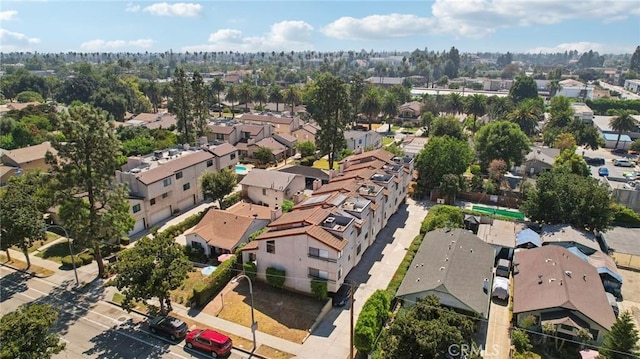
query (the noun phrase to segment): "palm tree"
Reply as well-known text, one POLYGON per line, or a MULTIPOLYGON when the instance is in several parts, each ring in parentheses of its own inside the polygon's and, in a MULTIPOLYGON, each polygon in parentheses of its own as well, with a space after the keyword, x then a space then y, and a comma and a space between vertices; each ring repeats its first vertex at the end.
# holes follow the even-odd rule
POLYGON ((293 118, 294 112, 294 108, 296 104, 300 102, 301 98, 301 95, 299 89, 293 85, 291 85, 286 89, 284 90, 282 94, 284 102, 291 105, 291 115, 293 118))
POLYGON ((230 102, 232 107, 231 112, 232 110, 232 118, 235 118, 235 102, 238 101, 239 96, 237 88, 232 84, 227 88, 227 93, 225 97, 225 100, 230 102))
POLYGON ((391 127, 392 119, 396 117, 398 113, 398 105, 396 96, 392 92, 387 92, 384 96, 382 102, 381 110, 384 115, 385 119, 389 124, 389 132, 391 131, 391 127))
POLYGON ((251 101, 253 97, 253 89, 252 89, 250 84, 245 82, 241 86, 238 91, 238 99, 245 104, 245 112, 248 112, 248 105, 251 101))
POLYGON ((268 101, 276 103, 276 112, 279 112, 279 103, 283 103, 283 95, 281 89, 278 85, 272 85, 269 90, 269 94, 268 101))
POLYGON ((562 86, 560 85, 558 80, 553 80, 549 82, 548 90, 549 88, 550 97, 552 97, 556 95, 562 88, 562 86))
POLYGON ((638 125, 637 121, 634 119, 628 111, 619 111, 617 116, 610 120, 610 127, 619 134, 614 148, 615 150, 618 146, 621 136, 623 132, 628 132, 634 130, 638 125))
POLYGON ((262 108, 262 105, 268 101, 268 97, 267 92, 265 87, 261 86, 258 86, 254 88, 253 95, 253 100, 259 103, 259 104, 262 108))
POLYGON ((541 113, 539 108, 534 100, 529 99, 522 102, 517 106, 515 110, 507 115, 508 120, 517 124, 520 126, 521 130, 529 136, 533 135, 538 122, 542 114, 541 113))
POLYGON ((458 93, 454 93, 449 94, 448 108, 453 114, 457 115, 458 113, 462 113, 464 110, 464 104, 463 97, 458 93))
POLYGON ((372 125, 373 117, 378 115, 381 109, 380 96, 376 88, 375 87, 371 87, 364 93, 361 104, 361 111, 367 116, 368 120, 369 130, 372 130, 372 125))
POLYGON ((473 128, 475 132, 477 118, 484 115, 486 112, 486 101, 487 97, 483 95, 479 94, 474 94, 467 97, 465 103, 465 113, 469 116, 473 116, 473 128))
POLYGON ((218 105, 219 105, 219 117, 222 117, 222 106, 220 98, 220 94, 224 91, 225 87, 225 85, 220 77, 215 77, 213 81, 211 82, 210 87, 212 93, 216 93, 218 105))
POLYGON ((512 101, 507 97, 490 96, 487 100, 487 113, 492 121, 493 120, 504 119, 509 113, 513 111, 514 107, 512 101))

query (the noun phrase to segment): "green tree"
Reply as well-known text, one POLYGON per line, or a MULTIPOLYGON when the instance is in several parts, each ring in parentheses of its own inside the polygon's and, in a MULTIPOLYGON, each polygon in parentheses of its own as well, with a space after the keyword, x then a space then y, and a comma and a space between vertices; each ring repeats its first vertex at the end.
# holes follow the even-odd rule
POLYGON ((293 85, 289 85, 283 92, 283 101, 291 106, 291 110, 290 115, 293 116, 295 112, 294 113, 294 109, 295 105, 301 102, 301 95, 300 91, 297 87, 293 85))
POLYGON ((382 99, 381 106, 381 112, 383 113, 385 121, 389 123, 389 133, 391 130, 391 124, 395 118, 398 114, 398 101, 394 94, 386 92, 382 99))
POLYGON ((361 110, 365 115, 367 117, 368 121, 369 130, 372 130, 372 123, 375 117, 377 117, 381 109, 381 105, 380 94, 376 87, 369 87, 363 95, 362 100, 360 106, 361 110))
POLYGON ((506 119, 508 114, 513 110, 514 106, 512 102, 509 97, 490 96, 487 100, 487 113, 491 120, 502 120, 506 119))
POLYGON ((297 148, 300 152, 302 158, 315 155, 316 149, 316 148, 315 144, 309 141, 304 141, 306 142, 302 142, 297 145, 297 148))
POLYGON ((429 128, 429 132, 430 136, 434 137, 449 136, 461 140, 465 138, 462 127, 459 121, 455 117, 451 116, 439 116, 433 120, 429 128))
POLYGON ((486 103, 487 97, 483 95, 479 94, 475 94, 468 96, 465 100, 464 109, 466 114, 469 116, 473 116, 473 128, 475 132, 476 126, 477 118, 483 116, 486 112, 486 103))
POLYGON ((266 88, 262 86, 258 86, 254 88, 253 95, 253 100, 259 103, 260 107, 261 106, 268 101, 268 96, 266 88))
POLYGON ((465 103, 464 99, 461 94, 455 92, 448 95, 448 101, 447 105, 448 109, 448 112, 452 113, 455 115, 460 114, 458 113, 463 113, 465 109, 465 103))
POLYGON ((16 101, 21 103, 34 102, 44 102, 44 98, 43 97, 40 93, 33 91, 24 91, 16 95, 16 101))
POLYGON ((195 143, 195 134, 193 121, 192 100, 191 102, 192 94, 191 87, 188 79, 183 69, 178 67, 174 72, 173 79, 171 85, 171 96, 170 111, 176 115, 177 119, 177 129, 182 138, 182 142, 191 143, 195 143))
POLYGON ((617 140, 614 148, 618 148, 619 141, 621 136, 623 132, 628 132, 636 129, 638 125, 637 121, 634 119, 628 111, 620 111, 617 116, 610 120, 610 127, 618 133, 617 140))
POLYGON ((227 94, 226 92, 225 100, 231 103, 231 106, 232 118, 235 118, 235 104, 239 99, 239 95, 238 90, 232 83, 227 89, 227 94))
POLYGON ((507 121, 497 121, 484 126, 479 130, 475 137, 475 147, 478 158, 482 166, 486 168, 493 159, 502 159, 506 162, 508 167, 520 165, 524 159, 525 154, 529 152, 530 146, 529 140, 526 135, 517 124, 507 121))
POLYGON ((197 136, 204 136, 206 133, 209 116, 209 108, 207 90, 203 79, 201 75, 198 71, 195 71, 191 83, 191 87, 193 116, 197 133, 197 136))
POLYGON ((473 160, 473 156, 472 151, 467 141, 460 140, 447 136, 442 137, 433 137, 420 152, 417 157, 415 167, 418 172, 418 180, 417 193, 424 194, 440 185, 445 175, 449 174, 458 175, 462 175, 473 160))
POLYGON ((284 99, 282 91, 279 85, 273 85, 269 88, 269 92, 268 97, 269 101, 275 103, 276 105, 276 112, 279 112, 279 104, 283 102, 284 99))
POLYGON ((255 151, 254 156, 261 164, 265 165, 270 163, 275 162, 275 158, 273 152, 270 148, 266 147, 260 147, 255 151))
POLYGON ((134 307, 136 301, 142 301, 146 304, 147 299, 157 298, 160 304, 160 312, 164 314, 171 311, 170 296, 170 291, 182 286, 191 267, 191 263, 180 245, 171 237, 160 233, 153 238, 145 237, 137 241, 134 247, 121 252, 118 256, 118 261, 111 267, 116 275, 114 281, 116 286, 124 296, 122 307, 129 311, 134 307))
POLYGON ((104 277, 105 271, 99 244, 118 242, 124 233, 133 228, 134 220, 129 213, 128 191, 125 186, 115 184, 115 171, 120 168, 121 145, 115 134, 113 121, 108 121, 105 112, 88 105, 69 107, 68 113, 63 113, 60 131, 62 138, 57 138, 51 143, 58 153, 55 157, 48 153, 46 159, 51 166, 55 181, 56 199, 61 206, 59 214, 65 225, 76 241, 93 247, 100 277, 104 277))
POLYGON ((640 46, 637 46, 634 52, 631 57, 630 62, 629 70, 638 73, 640 73, 640 46))
POLYGON ((523 132, 529 136, 534 135, 538 122, 543 114, 543 110, 540 108, 535 100, 528 99, 519 103, 513 112, 512 112, 507 116, 508 120, 517 124, 523 132))
POLYGON ((346 143, 343 130, 350 119, 349 99, 346 86, 342 80, 328 73, 323 73, 318 78, 311 86, 309 93, 309 101, 311 114, 318 124, 320 128, 316 136, 316 144, 322 154, 328 154, 329 168, 333 168, 333 163, 338 154, 345 147, 346 143))
POLYGON ((16 311, 8 313, 0 318, 0 342, 3 344, 0 347, 0 359, 14 359, 12 358, 26 359, 36 358, 41 359, 48 359, 61 352, 65 348, 65 344, 60 342, 60 335, 51 332, 52 327, 56 322, 58 318, 58 313, 55 308, 48 305, 34 304, 26 304, 19 307, 16 311))
POLYGON ((453 174, 445 174, 443 177, 441 182, 439 186, 440 193, 450 198, 454 201, 456 197, 463 189, 463 181, 461 176, 453 174))
POLYGON ((614 214, 611 205, 611 201, 608 187, 593 177, 586 177, 563 170, 554 169, 543 173, 537 180, 536 187, 527 193, 527 198, 521 206, 523 213, 533 221, 548 223, 569 223, 576 227, 594 231, 603 231, 612 223, 614 214))
POLYGON ((635 327, 632 315, 630 312, 624 312, 619 316, 609 332, 606 333, 601 346, 599 349, 600 355, 607 359, 625 359, 636 358, 640 353, 640 347, 638 344, 640 341, 640 336, 637 328, 635 327))
POLYGON ((360 113, 360 106, 365 89, 364 78, 360 74, 356 73, 350 77, 348 91, 350 104, 352 113, 351 118, 354 122, 357 121, 358 114, 360 113))
POLYGON ((551 80, 549 83, 549 87, 550 97, 554 97, 562 88, 562 86, 560 85, 558 80, 551 80))
POLYGON ((574 111, 571 105, 571 101, 567 97, 561 96, 554 96, 550 101, 550 107, 549 112, 551 117, 549 122, 549 126, 562 128, 568 126, 574 116, 574 111))
POLYGON ((221 93, 225 90, 225 85, 221 78, 219 77, 215 77, 213 81, 211 82, 210 86, 211 92, 216 94, 217 102, 217 103, 219 107, 219 117, 223 116, 222 115, 222 111, 221 96, 220 98, 221 93))
POLYGON ((250 84, 246 82, 239 87, 237 96, 239 101, 244 103, 245 108, 245 112, 248 112, 248 107, 254 96, 253 94, 253 90, 250 84))
POLYGON ((208 171, 201 175, 200 180, 201 186, 203 193, 203 197, 218 203, 219 207, 223 210, 223 198, 232 192, 237 182, 237 177, 234 171, 225 168, 217 172, 208 172, 208 171))
POLYGON ((451 343, 472 345, 472 336, 475 330, 474 322, 468 318, 440 305, 436 296, 429 296, 417 301, 415 305, 408 308, 402 308, 388 330, 383 333, 378 346, 379 350, 374 353, 373 358, 379 359, 386 358, 440 358, 443 353, 447 353, 451 343))
POLYGON ((556 138, 554 144, 553 143, 554 148, 560 149, 560 151, 565 151, 563 150, 575 148, 577 144, 575 139, 573 135, 570 133, 560 133, 556 138))
MULTIPOLYGON (((15 176, 10 178, 7 185, 0 192, 0 228, 2 232, 1 242, 3 250, 13 245, 19 246, 25 256, 28 269, 31 265, 28 250, 34 241, 46 240, 45 225, 43 215, 52 204, 51 197, 46 185, 47 176, 37 171, 28 171, 20 176, 15 176)), ((10 258, 8 250, 6 255, 10 258)))
POLYGON ((589 167, 582 156, 578 155, 576 152, 576 147, 572 147, 567 149, 562 150, 561 154, 556 158, 553 166, 554 168, 563 169, 570 173, 572 173, 586 177, 590 176, 591 174, 589 167))
POLYGON ((516 80, 511 87, 509 92, 509 96, 513 103, 517 105, 521 102, 526 99, 533 99, 538 98, 538 94, 537 87, 536 83, 533 77, 527 76, 519 76, 516 80))

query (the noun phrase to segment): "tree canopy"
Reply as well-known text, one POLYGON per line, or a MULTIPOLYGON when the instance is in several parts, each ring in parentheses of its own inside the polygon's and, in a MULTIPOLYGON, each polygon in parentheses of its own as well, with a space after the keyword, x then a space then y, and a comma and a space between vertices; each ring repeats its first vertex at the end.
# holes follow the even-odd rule
POLYGON ((490 162, 495 159, 501 159, 505 161, 508 167, 520 165, 524 159, 525 155, 530 151, 530 143, 528 138, 517 124, 507 121, 497 121, 484 126, 479 130, 475 136, 475 147, 478 158, 483 167, 487 168, 490 162))
POLYGON ((52 333, 51 329, 57 320, 58 316, 58 312, 49 305, 33 304, 24 304, 15 311, 2 316, 0 320, 0 359, 29 358, 48 359, 59 353, 65 348, 65 344, 60 342, 60 337, 57 333, 52 333))
POLYGON ((521 209, 525 215, 535 221, 552 224, 563 223, 568 223, 578 228, 594 231, 601 231, 606 230, 613 220, 613 211, 611 207, 611 200, 608 187, 595 178, 583 176, 560 169, 554 169, 543 173, 538 177, 535 189, 530 190, 527 194, 527 199, 523 202, 521 209))
POLYGON ((627 359, 637 357, 640 353, 640 346, 638 343, 640 340, 640 336, 637 328, 635 328, 632 313, 627 311, 623 313, 619 316, 609 332, 606 333, 600 349, 599 348, 600 355, 607 359, 627 359))
POLYGON ((583 157, 576 153, 576 147, 572 147, 567 149, 562 150, 561 154, 556 158, 553 166, 554 168, 563 169, 568 172, 587 177, 591 175, 588 164, 586 162, 583 157))
POLYGON ((537 85, 533 77, 529 76, 519 76, 516 80, 511 87, 509 93, 509 97, 516 105, 523 101, 527 99, 534 99, 538 97, 537 85))
POLYGON ((443 180, 444 176, 448 174, 459 175, 463 174, 473 159, 472 151, 467 141, 460 140, 447 136, 442 137, 432 137, 418 155, 416 161, 415 167, 418 172, 418 179, 417 192, 423 194, 439 186, 443 180))
POLYGON ((237 182, 237 177, 234 171, 227 169, 223 169, 217 172, 205 172, 200 178, 201 186, 204 198, 210 199, 214 202, 218 202, 220 208, 222 209, 223 199, 224 197, 232 192, 237 182))
POLYGON ((180 245, 171 237, 160 233, 153 238, 145 237, 137 241, 135 246, 120 253, 117 261, 112 268, 116 274, 115 285, 124 295, 122 305, 125 310, 132 310, 135 301, 146 301, 152 298, 158 298, 160 305, 160 313, 166 313, 171 310, 170 299, 170 291, 180 287, 186 278, 191 267, 191 263, 180 245))
POLYGON ((431 123, 429 127, 429 135, 433 137, 436 136, 443 136, 447 135, 457 139, 462 140, 465 138, 462 127, 459 121, 453 116, 439 116, 434 119, 431 123))

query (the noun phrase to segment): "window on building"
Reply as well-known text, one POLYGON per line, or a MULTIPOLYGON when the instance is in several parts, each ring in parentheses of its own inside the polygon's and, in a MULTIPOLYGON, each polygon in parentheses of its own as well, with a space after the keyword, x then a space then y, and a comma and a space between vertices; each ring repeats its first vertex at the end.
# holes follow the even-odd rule
POLYGON ((207 167, 209 167, 213 166, 213 160, 208 160, 206 164, 207 167))
POLYGON ((151 206, 155 205, 156 201, 156 199, 154 198, 150 200, 150 204, 151 206))
POLYGON ((235 153, 231 153, 233 154, 230 154, 230 159, 233 160, 236 158, 236 154, 235 153))
POLYGON ((337 277, 339 279, 341 279, 342 275, 342 267, 340 266, 338 270, 337 277))
POLYGON ((275 254, 275 241, 273 240, 269 241, 267 241, 267 252, 275 254))
POLYGON ((185 183, 183 186, 183 190, 185 191, 190 189, 190 183, 185 183))
POLYGON ((141 205, 139 204, 135 204, 137 205, 132 206, 132 209, 133 213, 136 213, 141 211, 141 205))
POLYGON ((262 189, 262 193, 265 197, 267 194, 267 189, 265 188, 262 189))
POLYGON ((308 253, 310 257, 319 258, 329 259, 328 251, 326 250, 316 248, 312 247, 309 247, 309 253, 308 253))
POLYGON ((176 180, 181 179, 183 177, 183 173, 181 172, 177 172, 176 175, 176 180))
POLYGON ((172 178, 165 178, 163 181, 164 188, 165 187, 170 186, 172 182, 171 179, 172 178))
POLYGON ((360 140, 362 139, 358 140, 358 144, 362 144, 362 140, 360 140))
POLYGON ((308 268, 309 270, 309 276, 314 278, 327 279, 328 279, 328 272, 320 270, 313 268, 308 268))
POLYGON ((358 244, 356 252, 358 254, 360 254, 361 250, 361 244, 358 244))
POLYGON ((164 199, 168 197, 168 193, 163 193, 162 196, 163 200, 164 199))
POLYGON ((216 139, 219 140, 224 140, 224 134, 218 133, 216 135, 216 139))

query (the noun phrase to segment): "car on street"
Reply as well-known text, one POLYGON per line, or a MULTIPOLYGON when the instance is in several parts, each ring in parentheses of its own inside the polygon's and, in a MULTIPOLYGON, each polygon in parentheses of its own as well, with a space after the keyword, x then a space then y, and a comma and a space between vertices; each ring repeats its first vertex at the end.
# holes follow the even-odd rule
POLYGON ((639 172, 635 170, 634 171, 628 172, 623 172, 623 175, 626 179, 631 180, 636 180, 640 179, 640 172, 639 172))
POLYGON ((600 166, 605 164, 605 159, 603 158, 596 158, 584 157, 585 162, 589 165, 594 166, 600 166))
POLYGON ((609 171, 606 167, 602 167, 598 169, 598 172, 599 176, 609 176, 609 171))
POLYGON ((350 292, 350 287, 348 284, 344 284, 334 293, 330 293, 331 299, 332 297, 332 302, 333 306, 338 307, 342 307, 346 305, 349 301, 350 292))
POLYGON ((634 167, 634 164, 631 162, 625 159, 615 159, 614 162, 614 166, 627 167, 634 167))
POLYGON ((216 331, 208 329, 195 329, 187 333, 185 341, 188 348, 197 350, 208 353, 214 358, 227 355, 230 353, 233 346, 232 340, 227 336, 216 331))
POLYGON ((168 336, 172 341, 178 340, 184 338, 187 334, 188 329, 186 323, 181 320, 171 316, 158 316, 149 320, 149 325, 150 331, 154 334, 162 334, 168 336))
POLYGON ((628 152, 628 150, 619 148, 612 150, 612 153, 617 154, 627 154, 628 152))

